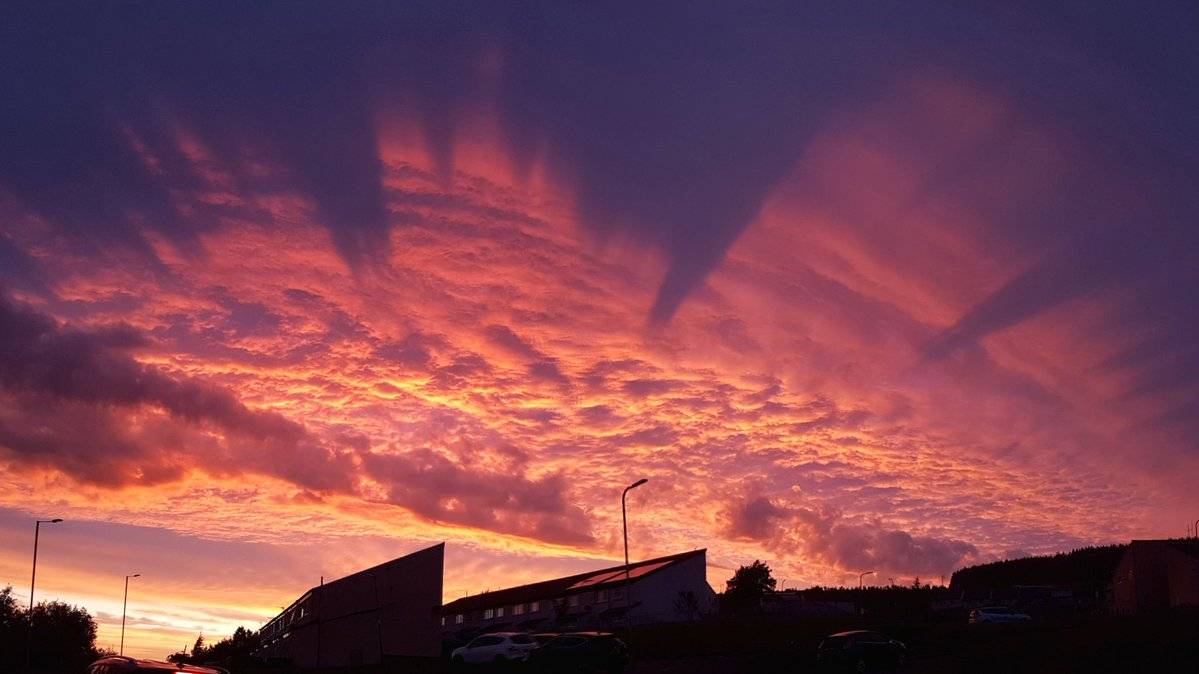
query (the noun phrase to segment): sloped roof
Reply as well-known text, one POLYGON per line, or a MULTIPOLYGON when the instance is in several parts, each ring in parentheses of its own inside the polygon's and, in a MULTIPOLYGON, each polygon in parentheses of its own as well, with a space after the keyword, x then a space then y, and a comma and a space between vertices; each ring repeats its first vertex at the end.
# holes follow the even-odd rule
MULTIPOLYGON (((555 579, 463 597, 442 606, 443 614, 452 614, 553 598, 593 589, 615 585, 625 581, 625 565, 619 565, 607 568, 555 579)), ((628 567, 630 580, 641 578, 688 559, 706 554, 706 548, 693 551, 632 563, 628 567)))

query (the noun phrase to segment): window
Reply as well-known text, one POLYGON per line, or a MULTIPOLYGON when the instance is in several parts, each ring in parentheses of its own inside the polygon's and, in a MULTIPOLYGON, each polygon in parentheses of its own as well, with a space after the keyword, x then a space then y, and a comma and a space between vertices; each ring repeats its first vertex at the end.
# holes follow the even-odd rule
POLYGON ((510 640, 513 644, 524 645, 535 643, 530 636, 526 634, 516 634, 511 637, 510 640))
POLYGON ((539 611, 539 601, 534 601, 529 603, 529 613, 535 613, 539 611))
POLYGON ((442 616, 440 620, 440 623, 442 627, 446 626, 447 622, 446 616, 442 616))
POLYGON ((513 606, 513 610, 512 612, 514 616, 519 616, 525 614, 525 604, 521 603, 522 604, 517 604, 513 606))
POLYGON ((606 602, 608 599, 608 591, 605 589, 599 589, 596 594, 596 602, 606 602))
POLYGON ((495 613, 496 618, 500 618, 504 617, 505 612, 505 608, 504 607, 500 607, 495 610, 496 614, 495 613))
POLYGON ((464 620, 464 618, 463 614, 456 614, 455 617, 455 621, 454 619, 455 624, 462 624, 464 620))
POLYGON ((624 598, 624 588, 612 588, 611 593, 611 600, 618 600, 624 598))
POLYGON ((495 610, 490 608, 484 610, 483 615, 483 620, 489 620, 495 618, 495 610))
POLYGON ((573 608, 574 607, 578 607, 579 603, 579 595, 575 594, 568 597, 568 606, 573 608))

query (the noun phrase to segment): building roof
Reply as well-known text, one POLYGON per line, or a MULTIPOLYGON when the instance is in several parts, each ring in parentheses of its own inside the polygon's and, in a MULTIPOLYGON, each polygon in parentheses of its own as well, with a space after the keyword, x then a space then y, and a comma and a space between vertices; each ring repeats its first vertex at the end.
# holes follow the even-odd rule
MULTIPOLYGON (((620 565, 555 579, 464 597, 443 605, 443 614, 452 614, 553 598, 623 583, 625 579, 625 565, 620 565)), ((629 580, 633 581, 689 559, 706 554, 706 548, 692 551, 633 563, 628 565, 629 580)))
POLYGON ((1186 539, 1164 539, 1134 540, 1130 543, 1135 547, 1154 546, 1166 546, 1177 550, 1193 557, 1199 557, 1199 538, 1188 538, 1186 539))

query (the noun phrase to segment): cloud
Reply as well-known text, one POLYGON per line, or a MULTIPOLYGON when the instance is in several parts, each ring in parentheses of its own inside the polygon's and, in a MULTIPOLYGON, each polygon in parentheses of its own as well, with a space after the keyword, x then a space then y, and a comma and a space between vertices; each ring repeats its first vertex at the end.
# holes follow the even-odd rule
POLYGON ((277 475, 315 489, 348 490, 352 484, 350 464, 343 453, 314 439, 303 427, 277 414, 249 409, 227 390, 187 377, 173 376, 153 366, 142 364, 128 354, 131 349, 149 346, 144 337, 128 326, 112 326, 86 331, 65 328, 31 309, 0 296, 0 389, 8 402, 0 431, 0 444, 19 457, 40 464, 54 465, 83 482, 152 484, 178 478, 187 470, 201 469, 216 473, 240 469, 277 475), (232 453, 230 444, 249 441, 256 451, 232 453), (205 429, 217 430, 219 437, 206 434, 205 429))
POLYGON ((493 468, 467 458, 460 462, 428 449, 421 449, 386 454, 374 453, 362 456, 366 474, 382 486, 387 502, 405 507, 429 519, 531 537, 554 543, 584 545, 593 542, 589 520, 585 512, 568 501, 564 477, 554 474, 533 479, 521 474, 520 466, 508 462, 493 468))
POLYGON ((856 524, 843 521, 837 512, 799 506, 780 506, 765 496, 737 497, 726 503, 719 515, 722 534, 736 540, 761 542, 779 554, 801 552, 809 558, 845 571, 877 570, 881 573, 915 575, 947 574, 979 555, 977 546, 961 540, 924 535, 914 535, 906 531, 884 528, 876 524, 856 524))

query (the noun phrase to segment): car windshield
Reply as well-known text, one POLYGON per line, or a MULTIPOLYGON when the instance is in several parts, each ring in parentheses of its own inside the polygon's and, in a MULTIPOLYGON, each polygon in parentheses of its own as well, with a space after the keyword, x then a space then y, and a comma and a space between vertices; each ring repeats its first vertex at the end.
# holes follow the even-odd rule
POLYGON ((481 636, 472 641, 468 646, 468 648, 476 648, 478 647, 496 645, 502 641, 502 637, 494 636, 481 636))
POLYGON ((578 636, 561 636, 551 640, 545 647, 555 649, 567 649, 576 648, 585 644, 586 639, 578 636))
POLYGON ((844 637, 830 637, 823 640, 819 648, 822 649, 836 649, 841 648, 845 639, 844 637))

